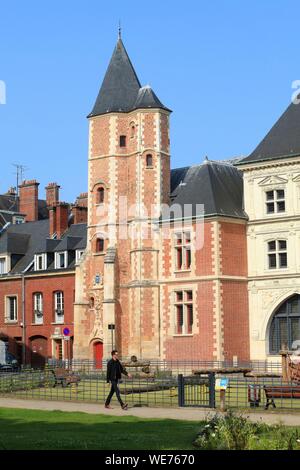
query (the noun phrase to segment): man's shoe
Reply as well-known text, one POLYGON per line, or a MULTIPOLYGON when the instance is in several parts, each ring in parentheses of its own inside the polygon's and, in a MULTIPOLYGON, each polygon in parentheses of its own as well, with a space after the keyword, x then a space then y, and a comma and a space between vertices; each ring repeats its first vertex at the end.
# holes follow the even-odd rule
POLYGON ((122 406, 123 411, 124 410, 128 410, 128 406, 129 405, 125 404, 123 405, 122 406))
POLYGON ((109 405, 105 405, 105 408, 108 409, 114 409, 109 405))

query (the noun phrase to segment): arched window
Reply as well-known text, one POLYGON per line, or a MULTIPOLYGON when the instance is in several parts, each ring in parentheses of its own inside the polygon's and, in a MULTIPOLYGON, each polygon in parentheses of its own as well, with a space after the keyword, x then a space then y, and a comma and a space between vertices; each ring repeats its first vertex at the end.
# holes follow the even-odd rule
POLYGON ((96 252, 98 253, 102 253, 104 250, 104 239, 102 238, 97 238, 96 243, 96 252))
POLYGON ((287 348, 291 351, 294 341, 300 341, 300 295, 295 295, 282 304, 275 313, 270 327, 269 350, 271 354, 278 354, 281 349, 287 348))
POLYGON ((149 167, 153 167, 153 156, 150 154, 149 153, 146 157, 146 165, 149 169, 149 167))
POLYGON ((90 309, 94 308, 95 300, 94 302, 94 297, 90 297, 89 302, 89 308, 92 308, 90 309))
POLYGON ((101 187, 97 189, 97 204, 101 204, 104 203, 104 199, 105 191, 103 187, 101 187))

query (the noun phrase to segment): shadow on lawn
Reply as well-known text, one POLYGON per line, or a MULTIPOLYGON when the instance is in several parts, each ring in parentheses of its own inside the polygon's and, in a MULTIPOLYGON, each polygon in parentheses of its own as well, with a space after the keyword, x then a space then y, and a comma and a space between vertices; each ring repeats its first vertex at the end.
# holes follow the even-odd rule
POLYGON ((192 444, 199 430, 199 423, 170 420, 144 420, 128 416, 121 417, 94 415, 88 415, 84 413, 65 413, 58 411, 47 412, 30 410, 2 409, 0 413, 0 450, 116 450, 165 450, 180 449, 185 450, 194 449, 192 444))

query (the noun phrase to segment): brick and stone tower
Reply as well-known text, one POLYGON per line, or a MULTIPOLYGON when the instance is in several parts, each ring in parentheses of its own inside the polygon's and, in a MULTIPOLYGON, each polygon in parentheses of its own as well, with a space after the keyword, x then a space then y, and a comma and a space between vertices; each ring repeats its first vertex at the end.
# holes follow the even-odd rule
POLYGON ((151 222, 159 216, 161 203, 169 204, 170 184, 169 111, 161 102, 149 86, 142 87, 140 83, 120 37, 119 38, 95 104, 89 116, 88 226, 88 241, 86 253, 76 271, 76 296, 74 322, 75 331, 74 358, 107 358, 112 348, 117 346, 123 357, 134 355, 141 357, 160 358, 159 277, 160 242, 150 235, 151 222))

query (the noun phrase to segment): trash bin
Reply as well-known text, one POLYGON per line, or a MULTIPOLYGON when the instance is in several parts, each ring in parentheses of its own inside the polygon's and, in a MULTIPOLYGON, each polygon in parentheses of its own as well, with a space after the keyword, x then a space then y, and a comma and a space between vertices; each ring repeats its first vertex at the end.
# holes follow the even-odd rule
POLYGON ((261 389, 260 385, 248 385, 248 402, 250 403, 250 407, 259 407, 259 404, 261 400, 261 389))

